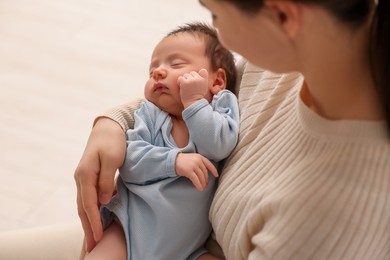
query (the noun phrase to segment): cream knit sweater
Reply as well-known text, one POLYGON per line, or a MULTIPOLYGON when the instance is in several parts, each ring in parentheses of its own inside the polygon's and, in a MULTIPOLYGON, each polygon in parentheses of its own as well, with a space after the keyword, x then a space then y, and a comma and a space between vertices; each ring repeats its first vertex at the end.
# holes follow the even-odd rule
MULTIPOLYGON (((248 64, 245 68, 239 93, 239 99, 241 116, 240 135, 238 144, 226 163, 210 212, 210 216, 216 239, 220 245, 226 258, 234 260, 245 259, 295 259, 299 260, 310 259, 352 260, 363 259, 390 259, 390 142, 384 122, 352 121, 354 120, 330 121, 322 118, 307 108, 299 99, 299 92, 303 79, 299 73, 278 75, 261 70, 248 64)), ((126 129, 132 125, 132 111, 138 106, 138 102, 111 110, 105 115, 117 121, 126 129)))

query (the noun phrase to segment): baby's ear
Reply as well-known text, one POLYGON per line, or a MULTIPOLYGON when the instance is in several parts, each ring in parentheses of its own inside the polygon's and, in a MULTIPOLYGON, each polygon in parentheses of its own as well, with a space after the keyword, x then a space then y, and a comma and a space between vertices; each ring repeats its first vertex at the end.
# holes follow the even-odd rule
POLYGON ((217 94, 217 93, 226 88, 227 79, 225 70, 221 68, 219 68, 214 74, 214 80, 210 90, 213 95, 217 94))

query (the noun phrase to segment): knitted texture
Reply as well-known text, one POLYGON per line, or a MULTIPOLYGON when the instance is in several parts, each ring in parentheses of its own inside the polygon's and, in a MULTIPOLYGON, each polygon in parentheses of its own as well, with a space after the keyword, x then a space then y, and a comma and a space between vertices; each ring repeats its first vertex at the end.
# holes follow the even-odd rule
POLYGON ((304 78, 298 73, 276 75, 248 65, 243 76, 239 96, 241 116, 240 136, 238 144, 226 164, 211 208, 210 215, 216 238, 227 259, 300 259, 344 259, 389 259, 390 241, 389 223, 390 209, 390 145, 384 122, 354 121, 350 120, 332 121, 322 118, 307 108, 298 96, 304 78))

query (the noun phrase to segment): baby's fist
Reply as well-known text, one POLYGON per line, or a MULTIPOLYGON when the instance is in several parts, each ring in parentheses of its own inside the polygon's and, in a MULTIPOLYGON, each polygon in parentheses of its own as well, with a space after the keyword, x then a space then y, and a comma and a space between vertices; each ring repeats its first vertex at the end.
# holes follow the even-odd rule
POLYGON ((189 73, 186 73, 178 78, 178 84, 180 87, 180 94, 182 102, 185 108, 189 107, 193 103, 203 98, 207 95, 208 87, 208 72, 206 69, 202 69, 198 72, 193 71, 189 73))

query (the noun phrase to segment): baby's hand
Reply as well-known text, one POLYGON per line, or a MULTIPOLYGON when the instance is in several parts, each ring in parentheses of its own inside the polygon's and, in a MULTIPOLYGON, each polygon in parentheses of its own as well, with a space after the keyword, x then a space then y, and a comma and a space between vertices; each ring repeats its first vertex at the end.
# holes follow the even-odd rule
POLYGON ((208 183, 208 175, 210 171, 215 177, 218 177, 218 172, 214 165, 205 157, 199 154, 195 153, 179 153, 176 158, 175 165, 175 170, 177 175, 186 177, 191 180, 194 185, 199 191, 203 191, 207 187, 208 183))
POLYGON ((199 73, 194 71, 187 73, 183 75, 178 78, 178 84, 180 87, 180 94, 182 102, 185 108, 189 107, 193 103, 203 98, 207 95, 208 89, 208 71, 205 69, 200 69, 199 73))

